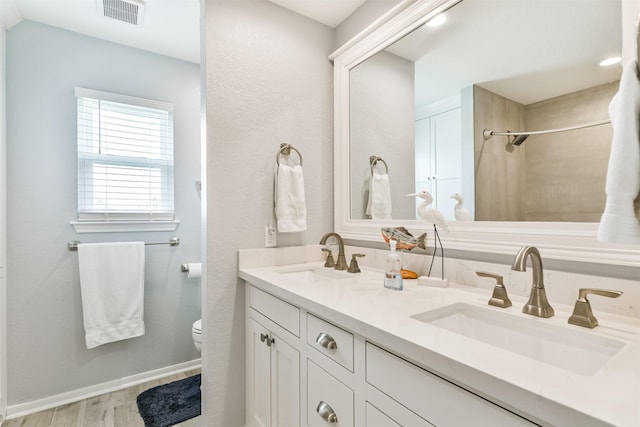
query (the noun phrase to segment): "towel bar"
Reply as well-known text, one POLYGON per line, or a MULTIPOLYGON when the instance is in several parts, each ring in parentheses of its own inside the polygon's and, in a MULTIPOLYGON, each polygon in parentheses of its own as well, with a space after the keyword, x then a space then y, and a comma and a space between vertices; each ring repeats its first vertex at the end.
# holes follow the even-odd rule
POLYGON ((284 155, 290 155, 291 150, 293 150, 298 154, 300 162, 301 167, 303 163, 303 159, 301 154, 296 148, 289 144, 285 143, 281 143, 281 144, 276 157, 276 162, 279 167, 279 158, 281 154, 284 155))
MULTIPOLYGON (((174 237, 169 240, 169 242, 159 242, 145 243, 145 245, 163 245, 178 246, 180 242, 180 240, 178 237, 174 237)), ((69 251, 77 251, 78 247, 78 244, 82 243, 79 241, 70 241, 67 246, 69 251)))
POLYGON ((385 173, 388 174, 388 166, 387 164, 381 157, 377 156, 370 156, 370 160, 369 158, 370 164, 371 174, 375 173, 374 172, 374 168, 378 162, 382 162, 384 165, 385 169, 385 173))

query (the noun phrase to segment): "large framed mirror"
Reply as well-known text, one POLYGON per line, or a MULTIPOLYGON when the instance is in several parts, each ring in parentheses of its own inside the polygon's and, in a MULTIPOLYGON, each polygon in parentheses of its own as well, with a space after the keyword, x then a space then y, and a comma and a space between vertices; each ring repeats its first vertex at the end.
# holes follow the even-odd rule
POLYGON ((416 216, 416 199, 405 195, 427 189, 433 196, 433 206, 445 214, 450 232, 439 234, 446 248, 496 253, 512 254, 525 243, 538 246, 546 258, 640 266, 639 248, 606 244, 596 240, 597 223, 605 206, 604 187, 612 133, 607 107, 619 84, 621 65, 599 66, 601 60, 622 54, 621 0, 567 0, 545 1, 481 0, 404 0, 356 41, 332 54, 335 70, 335 229, 346 238, 381 242, 380 227, 401 225, 416 233, 427 232, 431 239, 431 227, 416 216), (521 136, 504 133, 542 131, 521 136))

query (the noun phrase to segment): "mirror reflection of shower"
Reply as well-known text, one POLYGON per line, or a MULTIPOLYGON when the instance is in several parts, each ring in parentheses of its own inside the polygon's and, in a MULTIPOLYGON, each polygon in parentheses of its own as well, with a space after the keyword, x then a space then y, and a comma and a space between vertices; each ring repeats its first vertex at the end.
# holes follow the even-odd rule
POLYGON ((483 131, 483 137, 485 141, 496 135, 509 137, 513 136, 513 139, 509 140, 505 149, 509 152, 513 152, 513 146, 519 146, 523 144, 525 140, 529 138, 532 135, 539 135, 562 132, 586 128, 603 125, 611 123, 609 119, 567 127, 555 129, 535 131, 525 132, 514 132, 510 131, 502 132, 496 132, 490 129, 486 128, 483 131))

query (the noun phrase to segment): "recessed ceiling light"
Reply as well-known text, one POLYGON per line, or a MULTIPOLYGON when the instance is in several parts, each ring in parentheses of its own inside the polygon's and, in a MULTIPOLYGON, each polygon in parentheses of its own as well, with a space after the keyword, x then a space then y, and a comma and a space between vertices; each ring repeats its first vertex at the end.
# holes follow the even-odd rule
POLYGON ((612 57, 604 60, 599 63, 600 66, 608 66, 617 64, 621 62, 621 57, 612 57))
POLYGON ((439 14, 434 17, 425 23, 426 26, 431 27, 436 27, 441 25, 445 22, 447 18, 444 14, 439 14))

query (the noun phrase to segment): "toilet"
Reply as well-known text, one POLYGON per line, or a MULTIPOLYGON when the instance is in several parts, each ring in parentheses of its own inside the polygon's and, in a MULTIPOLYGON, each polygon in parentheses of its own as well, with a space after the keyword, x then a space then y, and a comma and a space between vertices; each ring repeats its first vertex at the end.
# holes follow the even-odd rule
POLYGON ((195 346, 198 351, 201 352, 202 334, 202 320, 200 319, 193 323, 192 330, 192 337, 195 346))

